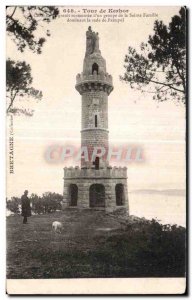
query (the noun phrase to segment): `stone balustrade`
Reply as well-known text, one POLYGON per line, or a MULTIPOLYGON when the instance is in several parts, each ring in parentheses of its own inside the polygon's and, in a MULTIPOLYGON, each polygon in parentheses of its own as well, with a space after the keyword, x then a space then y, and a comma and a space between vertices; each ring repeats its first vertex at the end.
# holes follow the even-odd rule
POLYGON ((100 178, 98 179, 105 178, 127 178, 127 167, 109 167, 97 170, 98 169, 94 169, 86 168, 82 169, 79 167, 65 167, 64 170, 64 177, 65 179, 78 178, 100 178))
POLYGON ((81 73, 76 76, 76 85, 83 84, 81 83, 98 82, 102 82, 111 86, 113 86, 112 76, 107 73, 105 75, 104 73, 100 74, 85 74, 81 73))

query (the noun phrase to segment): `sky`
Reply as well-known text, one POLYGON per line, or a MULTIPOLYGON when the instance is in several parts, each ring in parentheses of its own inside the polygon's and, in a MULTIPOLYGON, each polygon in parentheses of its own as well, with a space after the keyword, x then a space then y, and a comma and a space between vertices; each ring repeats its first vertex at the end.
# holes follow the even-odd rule
MULTIPOLYGON (((124 23, 67 23, 65 18, 60 18, 45 26, 50 30, 51 34, 44 46, 40 55, 34 54, 27 49, 24 53, 20 53, 11 39, 7 36, 7 56, 15 60, 25 60, 31 65, 33 78, 33 86, 43 91, 43 99, 39 102, 32 100, 28 102, 19 102, 18 106, 32 107, 35 111, 33 117, 19 116, 14 116, 13 124, 14 136, 14 174, 9 174, 9 164, 7 160, 7 196, 21 196, 24 190, 28 189, 30 194, 35 193, 40 195, 44 192, 49 191, 63 193, 63 168, 66 163, 52 164, 46 162, 44 154, 50 145, 80 145, 81 115, 81 97, 75 89, 76 75, 82 71, 85 52, 85 35, 87 28, 91 25, 93 30, 99 33, 101 54, 106 59, 107 71, 113 78, 114 90, 109 97, 109 140, 112 145, 135 145, 143 148, 145 160, 139 163, 131 162, 128 166, 128 188, 130 192, 137 190, 185 190, 185 106, 175 104, 171 100, 163 103, 158 103, 153 100, 151 95, 132 90, 129 85, 119 81, 119 76, 124 74, 123 60, 129 46, 138 48, 141 42, 146 41, 148 37, 153 31, 153 25, 157 17, 131 17, 124 20, 124 23)), ((178 13, 180 7, 131 7, 131 13, 158 13, 158 19, 168 24, 172 16, 178 13)), ((7 117, 7 129, 10 123, 10 117, 7 117)), ((42 27, 37 34, 41 34, 42 27)), ((6 137, 9 138, 9 129, 6 137)))

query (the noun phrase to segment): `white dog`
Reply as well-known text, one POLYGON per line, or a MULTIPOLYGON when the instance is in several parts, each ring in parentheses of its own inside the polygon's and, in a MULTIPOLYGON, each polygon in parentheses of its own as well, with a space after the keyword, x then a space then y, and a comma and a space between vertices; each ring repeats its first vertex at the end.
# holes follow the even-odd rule
POLYGON ((54 232, 58 233, 62 233, 61 232, 63 228, 63 227, 62 223, 58 221, 54 221, 52 224, 52 228, 54 232))

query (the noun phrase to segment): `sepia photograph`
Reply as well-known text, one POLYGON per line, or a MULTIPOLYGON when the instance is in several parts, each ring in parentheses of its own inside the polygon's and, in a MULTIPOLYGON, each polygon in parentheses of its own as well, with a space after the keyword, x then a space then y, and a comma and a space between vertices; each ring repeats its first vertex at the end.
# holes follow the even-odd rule
POLYGON ((181 6, 23 6, 6 6, 6 203, 6 282, 8 294, 92 294, 96 295, 131 294, 182 294, 186 293, 187 259, 186 231, 187 227, 186 167, 187 63, 187 7, 181 6))

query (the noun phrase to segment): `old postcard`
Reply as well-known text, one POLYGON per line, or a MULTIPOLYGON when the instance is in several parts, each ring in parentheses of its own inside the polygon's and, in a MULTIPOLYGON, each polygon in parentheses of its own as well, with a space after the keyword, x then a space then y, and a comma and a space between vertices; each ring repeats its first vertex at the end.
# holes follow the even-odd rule
POLYGON ((187 16, 185 7, 174 6, 160 7, 51 6, 7 6, 6 11, 6 26, 7 48, 6 52, 7 128, 7 196, 6 200, 7 238, 7 294, 112 294, 184 294, 186 290, 186 207, 186 55, 187 33, 186 26, 187 16))

